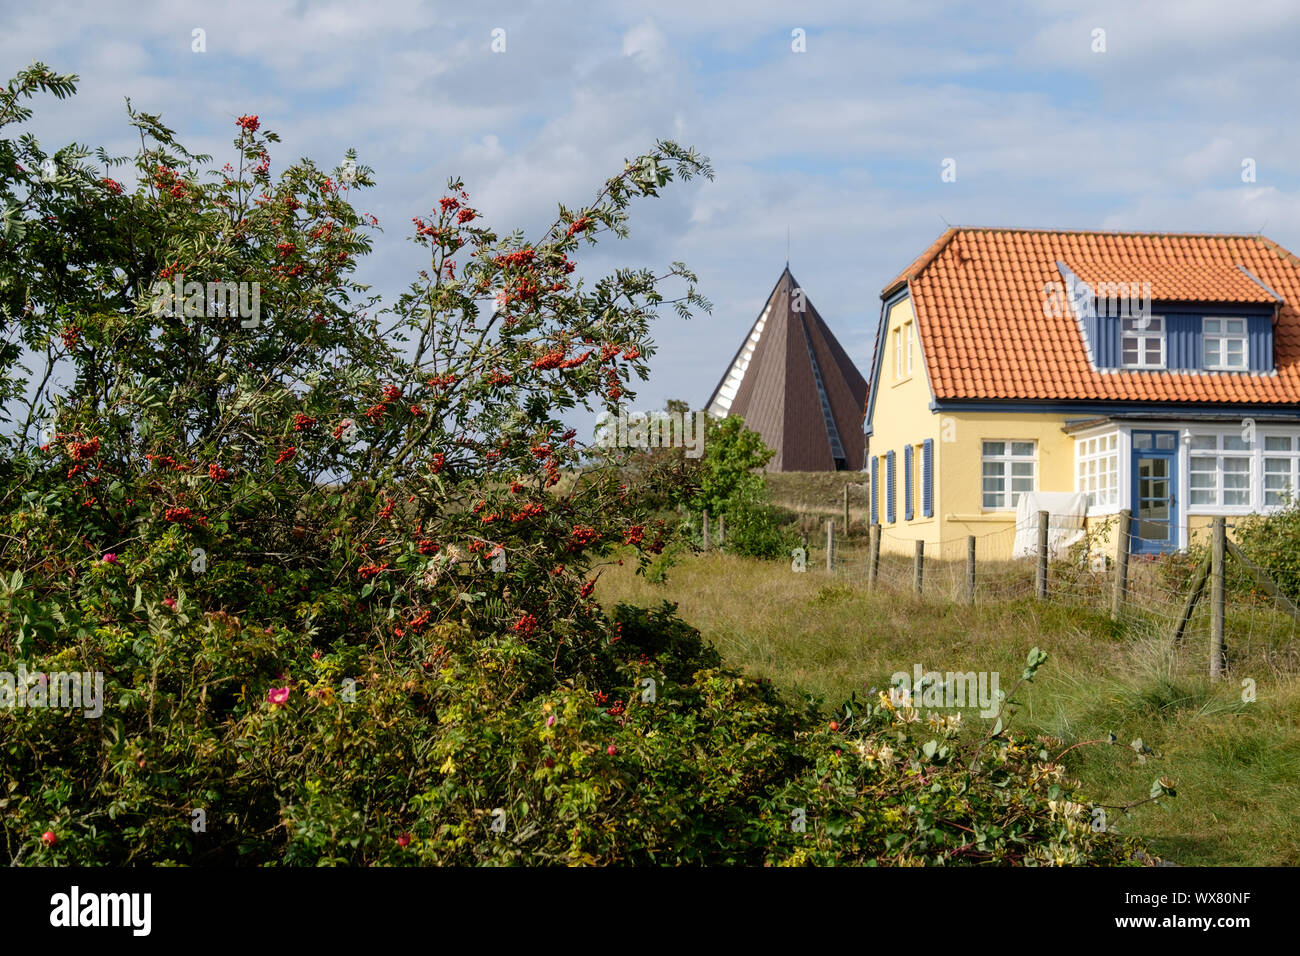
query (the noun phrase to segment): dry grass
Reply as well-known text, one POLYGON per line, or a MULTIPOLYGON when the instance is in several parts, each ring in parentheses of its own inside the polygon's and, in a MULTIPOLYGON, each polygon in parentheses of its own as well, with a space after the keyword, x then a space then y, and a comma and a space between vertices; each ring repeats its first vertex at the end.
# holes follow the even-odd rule
MULTIPOLYGON (((1135 568, 1135 607, 1125 627, 1111 623, 1103 581, 1056 582, 1047 603, 1032 598, 1032 572, 1023 562, 981 567, 981 598, 974 607, 957 602, 965 565, 929 563, 924 598, 910 593, 911 561, 887 557, 882 560, 882 588, 867 592, 862 550, 845 551, 837 574, 826 573, 823 552, 812 551, 806 573, 792 573, 789 562, 763 562, 716 553, 683 558, 661 586, 634 575, 631 562, 603 576, 598 592, 606 603, 624 601, 645 606, 668 600, 720 650, 729 666, 769 679, 791 694, 823 697, 829 705, 889 683, 890 675, 920 665, 927 670, 999 672, 1003 691, 1011 690, 1030 648, 1037 645, 1050 655, 1035 684, 1020 694, 1026 706, 1016 720, 1021 728, 1056 734, 1068 744, 1117 734, 1122 745, 1139 736, 1158 753, 1142 764, 1127 746, 1081 746, 1067 758, 1070 768, 1102 803, 1121 803, 1143 798, 1155 776, 1172 777, 1180 791, 1168 810, 1146 807, 1116 822, 1120 829, 1146 837, 1159 853, 1186 864, 1300 865, 1300 814, 1295 810, 1300 772, 1300 682, 1296 678, 1295 627, 1257 610, 1230 614, 1227 639, 1233 654, 1232 680, 1213 684, 1208 680, 1204 612, 1199 611, 1185 645, 1174 649, 1166 638, 1179 595, 1163 591, 1148 569, 1135 568), (1258 701, 1242 702, 1241 679, 1254 679, 1258 701)), ((968 709, 963 718, 978 721, 977 712, 968 709)))

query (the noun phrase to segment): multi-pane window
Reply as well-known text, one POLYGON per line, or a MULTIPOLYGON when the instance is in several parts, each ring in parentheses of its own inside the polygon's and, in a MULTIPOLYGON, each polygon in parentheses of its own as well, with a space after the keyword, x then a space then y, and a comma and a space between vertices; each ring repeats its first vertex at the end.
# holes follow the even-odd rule
POLYGON ((1204 365, 1206 369, 1247 369, 1247 321, 1243 318, 1204 318, 1203 323, 1203 337, 1204 365))
POLYGON ((906 373, 910 376, 913 372, 913 356, 914 328, 913 323, 909 322, 905 324, 906 354, 906 373))
POLYGON ((1119 467, 1118 434, 1112 434, 1077 440, 1076 445, 1077 479, 1076 490, 1086 495, 1089 508, 1116 506, 1119 501, 1119 467))
POLYGON ((1035 490, 1036 466, 1036 443, 1032 441, 982 441, 982 496, 983 508, 987 510, 1010 510, 1015 508, 1021 494, 1035 490))
POLYGON ((897 381, 903 379, 903 360, 902 337, 902 327, 894 329, 895 375, 897 381))
POLYGON ((1133 368, 1163 368, 1165 364, 1165 332, 1164 317, 1149 315, 1123 317, 1121 331, 1121 362, 1124 367, 1133 368))
POLYGON ((1190 504, 1229 507, 1244 507, 1250 505, 1251 452, 1249 442, 1237 434, 1202 434, 1191 436, 1189 470, 1190 504))
POLYGON ((1263 448, 1263 505, 1268 506, 1281 506, 1296 498, 1296 492, 1300 485, 1300 450, 1296 447, 1300 440, 1292 436, 1265 436, 1263 448))

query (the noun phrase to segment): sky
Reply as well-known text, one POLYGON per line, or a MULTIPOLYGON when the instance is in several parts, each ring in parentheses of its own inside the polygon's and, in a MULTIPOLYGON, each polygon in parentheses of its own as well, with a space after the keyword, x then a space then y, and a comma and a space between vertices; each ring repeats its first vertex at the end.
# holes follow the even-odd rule
POLYGON ((714 310, 685 323, 666 307, 652 332, 658 350, 633 407, 653 410, 672 397, 703 407, 787 261, 804 290, 865 376, 869 370, 882 288, 949 225, 1259 233, 1300 252, 1299 6, 1291 0, 983 3, 775 2, 492 2, 230 0, 221 4, 141 2, 31 3, 0 0, 0 66, 5 80, 34 60, 81 78, 72 100, 39 99, 29 129, 48 151, 71 141, 134 154, 123 102, 161 116, 191 151, 212 153, 216 167, 232 157, 236 117, 253 113, 282 137, 271 172, 304 155, 333 168, 352 147, 378 183, 356 200, 384 228, 358 277, 391 301, 428 260, 408 238, 411 217, 430 212, 451 176, 463 177, 473 205, 498 232, 539 237, 561 202, 573 208, 592 198, 603 181, 662 138, 695 147, 712 161, 716 178, 671 184, 661 197, 633 203, 629 237, 588 250, 579 273, 592 280, 618 267, 662 268, 680 259, 696 272, 714 310), (194 30, 202 30, 206 50, 194 51, 194 30))

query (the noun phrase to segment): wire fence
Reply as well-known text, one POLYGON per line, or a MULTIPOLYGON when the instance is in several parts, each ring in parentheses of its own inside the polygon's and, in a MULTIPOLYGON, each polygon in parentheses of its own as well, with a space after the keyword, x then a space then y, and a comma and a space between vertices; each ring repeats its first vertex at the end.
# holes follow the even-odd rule
MULTIPOLYGON (((844 536, 842 522, 825 521, 819 535, 804 533, 807 568, 871 589, 924 601, 983 604, 1036 599, 1110 617, 1126 634, 1167 644, 1171 650, 1190 645, 1207 646, 1211 676, 1227 676, 1240 661, 1262 662, 1278 676, 1300 672, 1300 612, 1280 581, 1293 583, 1285 555, 1248 557, 1230 542, 1231 525, 1218 518, 1210 529, 1210 545, 1190 552, 1152 555, 1131 553, 1136 534, 1125 512, 1117 532, 1108 527, 1084 529, 1079 540, 1068 544, 1051 541, 1045 550, 1036 546, 1023 558, 992 557, 1014 554, 1018 528, 1004 527, 978 535, 954 536, 917 545, 915 539, 878 525, 844 536), (1220 558, 1213 560, 1215 534, 1223 541, 1220 558)), ((1068 517, 1047 516, 1038 536, 1038 546, 1068 517)), ((1022 551, 1027 528, 1020 527, 1022 551)))

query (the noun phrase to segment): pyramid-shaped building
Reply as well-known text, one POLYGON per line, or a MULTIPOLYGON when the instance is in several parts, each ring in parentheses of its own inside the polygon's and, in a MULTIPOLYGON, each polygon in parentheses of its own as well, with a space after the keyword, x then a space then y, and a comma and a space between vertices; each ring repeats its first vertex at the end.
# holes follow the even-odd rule
POLYGON ((863 468, 864 458, 863 422, 868 385, 797 283, 787 265, 757 319, 708 401, 707 412, 717 417, 739 415, 776 453, 767 465, 767 471, 827 471, 863 468))

